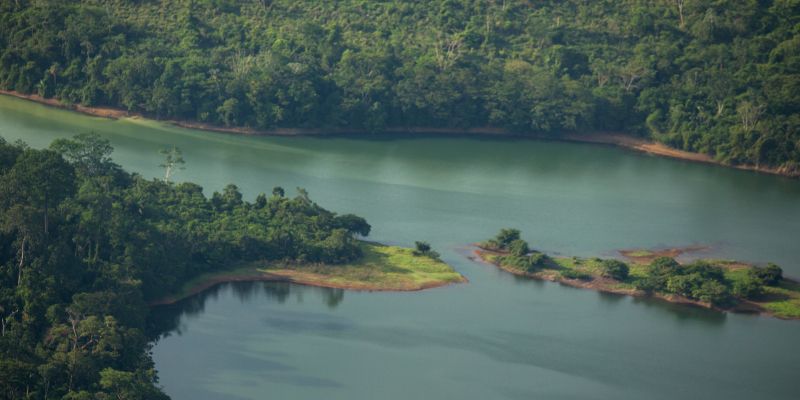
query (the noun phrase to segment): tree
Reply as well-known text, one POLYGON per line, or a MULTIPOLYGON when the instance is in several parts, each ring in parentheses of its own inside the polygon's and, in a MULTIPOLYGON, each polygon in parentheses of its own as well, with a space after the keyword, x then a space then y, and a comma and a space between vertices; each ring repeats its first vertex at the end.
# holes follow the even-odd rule
POLYGON ((601 264, 602 276, 621 281, 627 280, 629 273, 629 269, 628 265, 621 261, 613 259, 602 260, 601 264))
POLYGON ((182 170, 186 168, 182 165, 186 164, 183 158, 181 150, 174 146, 170 149, 163 149, 159 152, 165 157, 164 163, 159 165, 160 167, 165 169, 164 182, 170 182, 170 179, 176 170, 182 170))
POLYGON ((681 266, 673 258, 667 257, 658 257, 651 262, 647 268, 647 273, 646 277, 638 282, 639 288, 650 291, 656 291, 663 290, 667 288, 668 279, 672 276, 681 274, 682 270, 681 266))
POLYGON ((755 271, 749 270, 743 278, 734 281, 732 291, 733 294, 738 297, 748 299, 753 299, 757 298, 763 294, 763 283, 761 279, 755 271))
POLYGON ((357 216, 353 214, 344 214, 346 215, 337 216, 336 219, 335 226, 345 229, 352 234, 356 234, 360 235, 364 237, 368 236, 371 230, 371 227, 364 218, 357 216))
POLYGON ((440 256, 439 253, 433 250, 428 242, 422 241, 415 241, 415 248, 412 252, 414 256, 423 256, 438 260, 440 256))
MULTIPOLYGON (((30 209, 41 210, 43 218, 43 229, 46 236, 49 232, 49 222, 50 210, 74 191, 74 169, 56 152, 49 150, 27 150, 20 157, 8 173, 2 177, 0 184, 4 193, 0 195, 0 200, 7 208, 14 204, 30 209)), ((20 226, 23 221, 11 221, 12 225, 20 226)))
POLYGON ((517 239, 513 241, 508 245, 509 252, 513 255, 520 257, 527 255, 530 251, 528 244, 525 240, 517 239))
POLYGON ((87 134, 79 134, 70 139, 57 139, 51 144, 50 148, 60 154, 69 162, 76 167, 78 172, 89 176, 106 175, 114 165, 110 157, 113 149, 109 141, 94 133, 87 134))
POLYGON ((518 229, 508 228, 504 228, 494 237, 496 238, 491 239, 486 243, 488 247, 495 249, 502 250, 506 250, 511 243, 516 240, 520 240, 520 232, 518 229))
POLYGON ((775 286, 779 284, 783 277, 782 269, 777 265, 772 263, 768 263, 767 267, 760 268, 756 268, 754 273, 756 277, 760 280, 763 285, 771 286, 775 286))

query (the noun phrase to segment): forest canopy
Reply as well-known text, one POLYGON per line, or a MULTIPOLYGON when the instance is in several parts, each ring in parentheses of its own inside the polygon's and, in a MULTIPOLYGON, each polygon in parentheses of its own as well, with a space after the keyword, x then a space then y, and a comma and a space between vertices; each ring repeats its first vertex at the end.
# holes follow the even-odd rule
MULTIPOLYGON (((248 203, 234 184, 206 198, 201 187, 192 183, 171 183, 166 179, 150 180, 125 171, 110 159, 112 149, 107 141, 95 135, 83 134, 71 139, 58 139, 47 149, 37 150, 20 143, 9 144, 0 138, 0 399, 158 399, 166 397, 154 385, 156 379, 145 333, 149 302, 173 292, 192 277, 248 261, 280 261, 285 263, 338 264, 360 259, 362 250, 356 237, 369 235, 370 226, 361 216, 333 214, 314 203, 305 190, 298 188, 296 197, 286 197, 282 188, 274 188, 271 195, 261 194, 248 203)), ((177 149, 167 151, 167 159, 176 160, 177 149)))
POLYGON ((0 4, 0 84, 2 88, 57 98, 68 103, 112 106, 156 117, 259 129, 302 126, 378 133, 389 127, 496 127, 530 135, 558 135, 567 132, 621 132, 651 138, 680 149, 709 154, 721 162, 797 170, 800 154, 800 2, 796 0, 630 0, 620 1, 438 0, 415 2, 398 1, 190 0, 14 0, 0 4))

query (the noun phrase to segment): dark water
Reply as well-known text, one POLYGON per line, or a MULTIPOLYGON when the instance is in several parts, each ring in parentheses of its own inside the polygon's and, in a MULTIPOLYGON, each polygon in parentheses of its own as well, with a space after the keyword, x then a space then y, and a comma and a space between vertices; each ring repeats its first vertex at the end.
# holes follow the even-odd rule
POLYGON ((158 149, 176 144, 183 149, 188 168, 176 178, 199 182, 210 192, 235 181, 249 199, 276 186, 307 188, 315 200, 329 209, 365 216, 374 227, 373 240, 409 246, 415 240, 429 240, 448 262, 472 281, 468 284, 415 293, 358 293, 267 283, 222 286, 177 305, 156 310, 155 320, 167 333, 155 346, 154 355, 164 388, 175 399, 352 398, 572 399, 639 398, 768 399, 796 398, 795 386, 800 373, 800 322, 743 315, 729 315, 517 279, 465 258, 463 245, 492 236, 500 227, 515 226, 538 250, 575 255, 612 255, 619 248, 699 245, 711 246, 704 256, 779 263, 790 276, 800 277, 800 181, 652 157, 603 146, 527 141, 500 141, 459 138, 375 140, 240 137, 180 129, 145 121, 106 121, 0 97, 0 137, 25 140, 36 148, 73 133, 95 131, 109 138, 116 147, 115 159, 124 166, 151 178, 160 174, 158 149))

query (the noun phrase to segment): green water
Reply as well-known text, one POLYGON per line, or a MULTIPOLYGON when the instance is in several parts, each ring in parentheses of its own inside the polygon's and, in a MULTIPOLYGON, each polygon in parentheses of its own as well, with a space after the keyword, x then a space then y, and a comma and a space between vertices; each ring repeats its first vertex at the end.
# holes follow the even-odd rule
POLYGON ((175 399, 369 399, 446 398, 475 399, 645 399, 795 399, 800 371, 800 322, 753 316, 724 314, 518 279, 465 258, 465 244, 484 239, 503 226, 517 226, 537 249, 559 254, 610 255, 620 248, 707 245, 711 248, 701 255, 780 264, 789 276, 800 277, 800 181, 647 156, 608 147, 536 141, 503 141, 457 138, 382 140, 241 137, 174 128, 151 122, 91 118, 0 96, 0 136, 43 147, 55 138, 92 130, 112 140, 116 162, 147 177, 160 176, 158 149, 177 144, 183 151, 188 166, 176 178, 199 182, 209 193, 235 181, 248 199, 275 186, 307 188, 315 200, 331 210, 361 214, 373 225, 373 240, 409 246, 415 240, 427 240, 471 283, 416 293, 360 293, 264 283, 224 285, 175 306, 157 309, 156 320, 166 331, 153 350, 163 389, 175 399))

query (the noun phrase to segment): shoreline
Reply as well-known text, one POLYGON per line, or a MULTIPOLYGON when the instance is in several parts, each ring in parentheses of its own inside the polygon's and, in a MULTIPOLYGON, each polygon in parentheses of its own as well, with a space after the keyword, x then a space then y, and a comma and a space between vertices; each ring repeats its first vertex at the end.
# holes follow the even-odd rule
POLYGON ((154 300, 147 303, 148 307, 153 307, 174 304, 219 285, 226 283, 239 282, 281 282, 307 286, 362 292, 412 292, 448 286, 460 283, 469 283, 468 279, 462 276, 462 280, 457 282, 440 282, 425 284, 415 287, 402 287, 386 288, 375 285, 350 283, 340 283, 329 281, 308 279, 304 279, 300 271, 284 270, 297 273, 296 277, 292 273, 278 274, 267 272, 261 272, 248 275, 237 275, 228 271, 210 276, 193 285, 183 293, 154 300))
POLYGON ((411 249, 368 242, 361 242, 364 253, 360 260, 348 264, 338 265, 310 264, 287 264, 279 262, 255 261, 199 275, 186 281, 181 288, 168 295, 148 302, 148 306, 170 305, 223 283, 232 282, 254 282, 259 281, 292 283, 302 285, 354 291, 412 292, 469 282, 467 278, 439 259, 413 255, 411 249))
POLYGON ((541 270, 533 273, 520 271, 488 260, 484 255, 502 255, 502 253, 482 248, 476 244, 472 244, 474 248, 468 258, 481 263, 492 266, 510 274, 535 280, 554 282, 570 287, 594 290, 600 292, 634 297, 644 299, 653 299, 669 303, 703 308, 720 312, 730 312, 742 314, 752 314, 786 320, 800 320, 800 318, 779 316, 764 307, 757 302, 743 299, 739 299, 740 303, 730 308, 722 308, 709 303, 691 299, 680 295, 659 293, 648 293, 639 289, 615 287, 621 282, 609 278, 599 277, 594 277, 589 281, 578 279, 565 278, 553 270, 541 270))
MULTIPOLYGON (((566 133, 556 137, 537 135, 526 135, 495 127, 457 128, 398 127, 386 127, 384 133, 401 134, 455 136, 473 136, 518 139, 546 140, 610 145, 637 152, 663 157, 730 168, 791 178, 800 178, 800 171, 790 171, 783 168, 767 168, 754 165, 731 165, 720 162, 706 154, 690 152, 673 148, 661 143, 620 133, 600 132, 582 134, 574 133, 566 133)), ((133 118, 151 119, 183 128, 230 134, 256 136, 339 136, 353 134, 367 134, 367 131, 356 129, 330 128, 277 128, 266 130, 261 130, 243 127, 224 127, 206 123, 186 120, 154 119, 139 113, 131 113, 121 109, 108 107, 88 107, 80 105, 67 105, 54 98, 44 98, 35 94, 24 94, 14 91, 0 89, 0 94, 22 99, 49 106, 92 116, 112 119, 133 118)))

